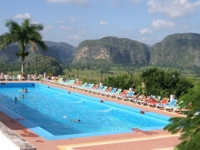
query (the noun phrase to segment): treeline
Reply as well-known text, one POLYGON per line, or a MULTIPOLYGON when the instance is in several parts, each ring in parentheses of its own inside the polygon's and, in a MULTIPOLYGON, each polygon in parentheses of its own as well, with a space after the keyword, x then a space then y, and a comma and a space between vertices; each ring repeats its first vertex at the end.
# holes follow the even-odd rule
POLYGON ((87 69, 90 70, 103 70, 104 73, 108 73, 113 65, 105 60, 99 59, 95 60, 97 59, 88 59, 85 63, 79 62, 71 64, 67 66, 67 69, 72 68, 79 68, 81 70, 87 69))
POLYGON ((184 77, 180 76, 180 75, 177 71, 169 70, 166 71, 161 69, 155 68, 151 68, 144 71, 138 76, 134 76, 133 75, 132 80, 130 76, 126 75, 114 77, 109 77, 104 80, 104 84, 108 86, 110 86, 124 89, 128 89, 132 87, 136 93, 147 95, 155 95, 163 97, 169 97, 170 95, 174 95, 178 98, 183 95, 187 93, 188 89, 192 88, 193 87, 193 83, 191 81, 184 77))
MULTIPOLYGON (((45 71, 47 74, 48 75, 53 75, 57 76, 60 75, 64 75, 63 67, 52 57, 45 56, 41 54, 38 54, 25 61, 24 66, 24 74, 35 74, 35 73, 39 74, 43 74, 45 71)), ((13 74, 14 71, 19 71, 19 75, 20 74, 21 64, 20 62, 17 62, 13 63, 1 63, 1 71, 5 73, 5 74, 9 74, 9 73, 13 74)))

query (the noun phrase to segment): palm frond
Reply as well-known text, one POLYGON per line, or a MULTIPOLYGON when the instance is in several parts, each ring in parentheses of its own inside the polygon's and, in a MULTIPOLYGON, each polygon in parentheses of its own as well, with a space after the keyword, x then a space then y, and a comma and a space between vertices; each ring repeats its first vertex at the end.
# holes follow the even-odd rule
POLYGON ((6 47, 7 46, 14 42, 14 39, 11 34, 7 33, 6 33, 0 36, 0 49, 4 50, 6 47))
MULTIPOLYGON (((18 43, 19 47, 19 51, 16 54, 17 56, 22 58, 22 61, 24 61, 26 56, 30 55, 29 54, 29 52, 26 52, 26 46, 29 45, 33 51, 36 51, 39 45, 45 52, 47 50, 47 46, 45 44, 42 40, 42 36, 39 31, 40 31, 43 29, 43 25, 39 24, 32 24, 30 23, 30 19, 25 19, 20 26, 16 21, 10 20, 6 21, 6 27, 8 27, 9 31, 9 32, 4 34, 0 36, 0 49, 4 49, 10 44, 15 42, 18 43)), ((22 67, 22 73, 23 71, 23 65, 22 67)))

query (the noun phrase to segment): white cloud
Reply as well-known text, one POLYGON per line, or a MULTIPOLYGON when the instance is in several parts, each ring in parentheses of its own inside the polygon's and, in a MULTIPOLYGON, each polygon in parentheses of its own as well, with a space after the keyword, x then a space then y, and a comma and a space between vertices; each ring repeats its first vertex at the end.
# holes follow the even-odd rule
POLYGON ((88 30, 84 29, 79 29, 79 34, 83 34, 81 35, 86 34, 88 33, 88 30))
POLYGON ((151 40, 148 38, 144 37, 139 39, 143 42, 149 42, 151 40))
POLYGON ((46 0, 47 2, 54 3, 74 3, 80 5, 85 5, 89 4, 89 0, 46 0))
POLYGON ((51 26, 45 26, 43 30, 43 32, 46 32, 44 33, 48 32, 54 28, 51 26))
POLYGON ((81 40, 82 38, 79 36, 75 35, 73 36, 69 36, 68 38, 77 40, 81 40))
POLYGON ((104 21, 100 21, 100 25, 104 25, 102 26, 108 25, 108 23, 104 21))
POLYGON ((114 6, 118 6, 118 0, 112 0, 110 3, 110 5, 114 6))
POLYGON ((63 21, 58 20, 55 22, 59 24, 63 23, 63 21))
POLYGON ((134 4, 138 3, 142 0, 127 0, 130 2, 134 4))
POLYGON ((151 36, 146 36, 142 37, 144 36, 136 38, 136 40, 137 40, 149 45, 152 45, 163 40, 163 37, 156 37, 155 35, 153 36, 149 35, 151 36))
POLYGON ((153 20, 153 21, 151 25, 153 27, 157 29, 160 28, 172 28, 174 26, 174 22, 169 22, 168 20, 168 22, 164 20, 156 19, 158 20, 153 20))
POLYGON ((77 21, 77 19, 73 17, 71 17, 71 22, 73 23, 77 21))
POLYGON ((150 34, 154 33, 150 30, 146 28, 144 30, 143 28, 140 32, 140 34, 150 34))
POLYGON ((197 27, 198 31, 200 28, 200 21, 199 21, 196 27, 197 27))
POLYGON ((50 26, 45 26, 44 29, 46 30, 50 30, 54 27, 50 26))
POLYGON ((200 6, 200 2, 199 0, 196 2, 192 3, 187 0, 154 0, 148 0, 147 4, 149 7, 148 12, 151 13, 159 13, 164 14, 172 18, 176 18, 180 17, 189 16, 193 14, 195 10, 198 10, 200 6))
POLYGON ((69 30, 67 31, 71 30, 70 26, 61 26, 58 28, 65 30, 69 30))
POLYGON ((185 25, 182 25, 181 29, 184 30, 189 30, 190 28, 191 27, 187 24, 183 24, 185 25))
POLYGON ((101 35, 100 38, 106 37, 106 35, 101 35))
POLYGON ((31 15, 28 13, 24 13, 26 14, 18 14, 13 17, 15 18, 19 18, 22 19, 20 18, 24 19, 31 18, 31 15))
POLYGON ((33 24, 41 24, 38 22, 30 22, 33 24))

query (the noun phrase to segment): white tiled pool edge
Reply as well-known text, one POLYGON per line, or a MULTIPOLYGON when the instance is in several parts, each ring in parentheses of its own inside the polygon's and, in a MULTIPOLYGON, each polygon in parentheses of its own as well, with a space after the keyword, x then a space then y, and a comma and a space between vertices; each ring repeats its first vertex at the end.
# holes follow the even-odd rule
POLYGON ((0 132, 0 141, 1 141, 0 145, 0 149, 3 150, 19 150, 20 148, 16 145, 8 138, 3 134, 0 132))
POLYGON ((36 148, 32 145, 17 134, 12 131, 12 130, 7 127, 1 122, 0 123, 0 149, 3 150, 36 150, 36 148))

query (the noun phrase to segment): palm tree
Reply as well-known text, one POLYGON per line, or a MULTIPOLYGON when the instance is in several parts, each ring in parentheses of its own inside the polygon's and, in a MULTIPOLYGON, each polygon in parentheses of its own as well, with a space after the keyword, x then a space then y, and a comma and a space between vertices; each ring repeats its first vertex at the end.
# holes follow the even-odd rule
POLYGON ((4 50, 6 47, 7 46, 13 43, 17 43, 19 47, 19 51, 15 54, 19 57, 21 57, 22 62, 21 67, 21 73, 25 72, 24 71, 24 66, 25 56, 26 58, 29 54, 28 50, 27 52, 26 50, 26 46, 29 45, 31 49, 35 52, 37 51, 38 47, 40 47, 45 51, 47 50, 47 46, 45 44, 42 40, 42 35, 38 32, 42 30, 43 30, 43 25, 39 24, 31 24, 29 19, 25 19, 22 23, 21 26, 16 22, 12 20, 10 20, 6 21, 5 26, 8 27, 9 31, 10 32, 5 33, 0 36, 0 49, 4 50))
POLYGON ((182 101, 181 105, 180 103, 179 105, 183 115, 178 117, 174 117, 169 120, 171 122, 163 128, 165 129, 163 130, 167 130, 173 134, 178 133, 180 133, 181 134, 179 138, 181 142, 175 147, 176 149, 177 150, 198 150, 200 149, 200 145, 199 141, 200 137, 200 94, 199 89, 200 91, 200 83, 196 83, 194 87, 188 90, 188 93, 180 97, 179 101, 182 101))

